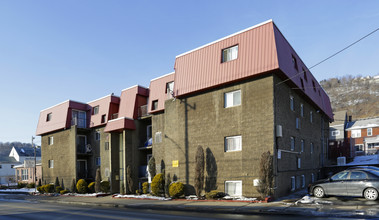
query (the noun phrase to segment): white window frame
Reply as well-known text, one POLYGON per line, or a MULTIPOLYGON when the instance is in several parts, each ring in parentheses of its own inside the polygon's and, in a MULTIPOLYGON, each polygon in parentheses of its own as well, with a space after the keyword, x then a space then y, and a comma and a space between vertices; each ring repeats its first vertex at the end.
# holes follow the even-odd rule
POLYGON ((367 128, 367 136, 372 136, 372 128, 367 128))
POLYGON ((54 137, 53 136, 49 136, 48 139, 48 145, 53 145, 54 143, 54 137))
POLYGON ((364 145, 362 144, 357 144, 356 143, 355 148, 359 147, 357 148, 361 150, 355 150, 358 152, 363 152, 364 150, 364 145))
POLYGON ((361 136, 361 129, 354 129, 356 130, 351 130, 351 137, 354 138, 360 138, 361 136))
POLYGON ((294 151, 295 149, 295 137, 291 136, 290 139, 290 147, 291 151, 294 151))
POLYGON ((21 172, 21 179, 24 181, 29 179, 28 169, 22 169, 21 172))
POLYGON ((48 167, 50 168, 54 168, 54 160, 49 160, 48 163, 48 167))
POLYGON ((291 179, 291 191, 295 191, 296 187, 296 181, 295 176, 292 176, 291 179))
POLYGON ((228 108, 238 106, 242 105, 241 104, 242 97, 241 96, 241 90, 237 90, 233 91, 224 93, 224 108, 228 108), (237 94, 239 94, 239 96, 234 96, 237 94))
POLYGON ((227 152, 241 151, 242 149, 242 136, 238 135, 240 136, 229 136, 224 138, 224 151, 227 152), (237 145, 233 146, 233 148, 232 150, 230 145, 228 144, 232 142, 228 140, 234 140, 233 143, 237 145), (236 141, 238 142, 235 142, 236 141))
POLYGON ((238 58, 238 45, 236 45, 223 49, 222 48, 221 61, 223 63, 234 60, 238 58))
POLYGON ((238 180, 234 181, 225 181, 224 187, 225 185, 225 193, 227 193, 231 196, 242 196, 242 180, 238 180), (235 184, 235 193, 233 194, 229 194, 227 188, 227 184, 235 184))
POLYGON ((294 110, 294 97, 292 96, 290 96, 290 108, 293 112, 294 110))
POLYGON ((98 105, 94 107, 93 108, 93 115, 97 115, 99 112, 99 105, 98 105))

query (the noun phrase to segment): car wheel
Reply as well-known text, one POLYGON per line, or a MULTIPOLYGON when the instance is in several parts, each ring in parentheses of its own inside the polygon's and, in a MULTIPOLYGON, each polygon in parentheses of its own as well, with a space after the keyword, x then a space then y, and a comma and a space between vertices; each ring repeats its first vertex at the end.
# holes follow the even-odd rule
POLYGON ((368 200, 375 201, 373 200, 377 200, 378 196, 378 191, 376 189, 372 188, 368 188, 364 190, 364 198, 368 200))
POLYGON ((325 196, 325 193, 323 188, 321 187, 315 187, 313 191, 314 196, 319 197, 317 198, 321 198, 325 196))

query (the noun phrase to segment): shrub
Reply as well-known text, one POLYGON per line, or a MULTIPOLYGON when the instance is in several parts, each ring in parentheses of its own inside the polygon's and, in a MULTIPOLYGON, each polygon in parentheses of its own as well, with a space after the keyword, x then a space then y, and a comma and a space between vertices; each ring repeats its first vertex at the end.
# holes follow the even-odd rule
POLYGON ((213 190, 205 194, 205 197, 208 199, 219 199, 224 197, 226 195, 224 194, 226 193, 215 190, 213 190))
POLYGON ((57 193, 60 193, 63 189, 61 186, 57 186, 55 189, 56 194, 57 193))
POLYGON ((196 192, 196 196, 199 198, 200 198, 202 190, 203 190, 204 182, 204 170, 205 166, 204 153, 202 146, 198 146, 196 153, 195 159, 196 163, 195 164, 195 177, 194 181, 195 183, 194 187, 196 192))
POLYGON ((94 189, 96 193, 100 192, 101 190, 101 173, 100 168, 97 168, 96 172, 95 183, 94 189))
POLYGON ((28 188, 35 188, 35 183, 30 183, 25 186, 28 188))
POLYGON ((151 157, 148 163, 148 172, 149 172, 151 177, 155 177, 156 173, 156 171, 155 158, 153 157, 151 157))
POLYGON ((78 181, 76 185, 76 188, 78 193, 83 194, 87 192, 88 190, 88 186, 87 182, 83 179, 82 179, 78 180, 78 181))
POLYGON ((26 187, 26 183, 18 182, 17 187, 18 188, 22 188, 26 187))
POLYGON ((161 172, 160 174, 157 174, 153 179, 151 185, 151 190, 153 195, 158 196, 164 196, 164 176, 161 172))
POLYGON ((74 193, 76 192, 76 183, 74 178, 71 185, 71 192, 74 193))
POLYGON ((94 193, 95 191, 95 182, 91 182, 88 186, 88 190, 90 193, 94 193))
POLYGON ((54 191, 54 185, 52 184, 45 184, 47 185, 43 185, 42 187, 45 193, 53 193, 54 191))
POLYGON ((143 190, 140 189, 136 190, 136 194, 139 195, 143 194, 142 193, 142 191, 143 190))
POLYGON ((172 198, 178 198, 182 196, 183 194, 184 196, 184 184, 180 182, 176 182, 172 183, 169 187, 169 193, 172 198))
POLYGON ((43 194, 44 192, 44 190, 42 186, 38 186, 37 189, 39 193, 43 194))
POLYGON ((55 187, 60 186, 58 177, 57 176, 54 184, 54 188, 57 188, 55 187))
POLYGON ((148 182, 144 182, 142 185, 142 193, 144 194, 148 194, 149 192, 149 183, 148 182))
POLYGON ((59 192, 61 195, 66 194, 70 191, 67 190, 62 190, 59 192))
POLYGON ((100 186, 100 190, 103 192, 109 192, 110 190, 110 185, 109 181, 101 181, 100 186))
POLYGON ((269 151, 262 153, 260 162, 259 179, 260 177, 259 184, 257 187, 257 191, 260 193, 261 197, 266 198, 264 197, 272 195, 273 181, 274 177, 273 172, 273 157, 270 153, 269 151))

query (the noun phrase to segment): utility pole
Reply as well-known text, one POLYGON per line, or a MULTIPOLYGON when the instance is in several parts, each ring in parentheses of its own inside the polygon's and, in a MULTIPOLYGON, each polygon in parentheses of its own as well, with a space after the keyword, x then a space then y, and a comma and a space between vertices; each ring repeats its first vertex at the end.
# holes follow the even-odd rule
POLYGON ((37 177, 36 176, 36 147, 34 145, 33 140, 36 138, 32 136, 32 148, 34 148, 34 172, 33 176, 35 187, 35 194, 36 192, 36 181, 37 177))

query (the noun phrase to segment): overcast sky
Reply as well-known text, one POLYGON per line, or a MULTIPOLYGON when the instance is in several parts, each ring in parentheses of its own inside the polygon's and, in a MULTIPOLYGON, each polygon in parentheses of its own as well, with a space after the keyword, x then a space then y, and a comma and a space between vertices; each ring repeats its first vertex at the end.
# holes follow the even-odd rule
MULTIPOLYGON (((148 87, 150 80, 173 71, 175 56, 267 20, 272 19, 308 67, 313 65, 345 47, 379 27, 379 1, 351 1, 347 0, 325 1, 280 0, 276 1, 200 0, 195 1, 165 0, 138 1, 116 0, 32 0, 0 0, 0 142, 14 141, 29 142, 35 133, 40 110, 44 109, 69 99, 86 102, 114 93, 120 96, 121 90, 137 84, 148 87)), ((379 71, 379 31, 349 49, 311 70, 318 80, 347 75, 377 75, 379 71)))

